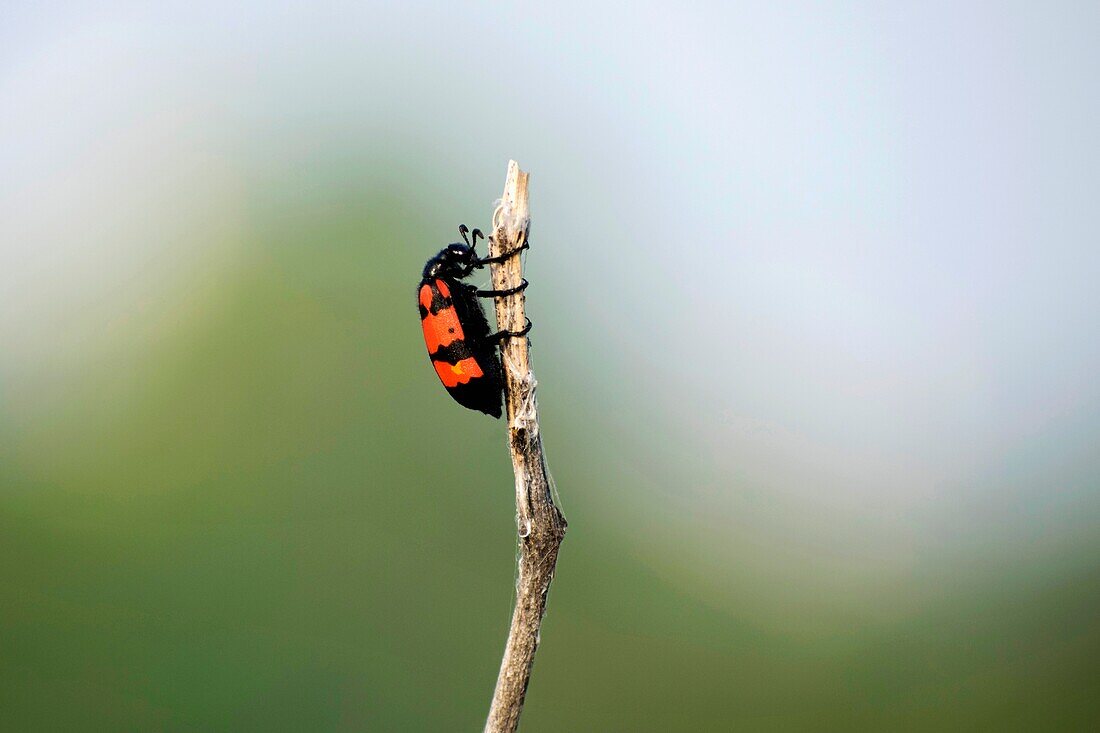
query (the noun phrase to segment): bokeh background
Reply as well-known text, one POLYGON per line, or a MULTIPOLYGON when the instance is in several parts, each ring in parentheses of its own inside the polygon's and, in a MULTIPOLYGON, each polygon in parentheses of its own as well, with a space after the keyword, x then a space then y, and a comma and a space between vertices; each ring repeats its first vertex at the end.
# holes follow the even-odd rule
POLYGON ((427 363, 413 299, 421 265, 465 223, 486 227, 510 157, 531 171, 533 221, 528 301, 547 452, 570 521, 524 718, 526 731, 1095 730, 1100 726, 1100 62, 1100 7, 1094 3, 746 4, 326 4, 314 6, 114 3, 4 5, 0 12, 0 729, 7 731, 478 731, 487 709, 509 620, 514 566, 513 487, 502 424, 452 404, 427 363))

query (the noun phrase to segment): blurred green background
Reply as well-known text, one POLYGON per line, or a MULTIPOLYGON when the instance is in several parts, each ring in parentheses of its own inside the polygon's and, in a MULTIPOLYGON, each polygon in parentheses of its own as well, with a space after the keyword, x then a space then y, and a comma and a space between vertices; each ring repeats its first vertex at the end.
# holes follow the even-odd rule
POLYGON ((1096 730, 1100 723, 1100 313, 1098 8, 772 5, 329 5, 307 9, 115 4, 5 5, 0 21, 0 731, 479 730, 487 710, 510 617, 514 571, 513 487, 503 425, 452 404, 427 363, 413 300, 422 262, 455 237, 457 223, 486 227, 510 157, 533 174, 528 303, 547 454, 570 521, 523 719, 524 731, 894 730, 1096 730))

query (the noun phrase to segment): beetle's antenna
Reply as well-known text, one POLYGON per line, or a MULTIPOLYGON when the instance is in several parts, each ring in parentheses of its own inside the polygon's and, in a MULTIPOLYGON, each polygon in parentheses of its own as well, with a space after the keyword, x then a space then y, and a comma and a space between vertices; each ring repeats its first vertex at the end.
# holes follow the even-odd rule
POLYGON ((476 228, 472 230, 471 235, 472 244, 471 245, 471 250, 474 250, 476 248, 476 244, 479 237, 483 239, 485 238, 483 234, 480 229, 476 228))
MULTIPOLYGON (((464 241, 469 247, 470 241, 468 237, 469 230, 465 224, 460 224, 458 229, 464 241)), ((475 228, 475 233, 479 233, 475 228)), ((475 235, 475 244, 476 242, 476 234, 475 235)))

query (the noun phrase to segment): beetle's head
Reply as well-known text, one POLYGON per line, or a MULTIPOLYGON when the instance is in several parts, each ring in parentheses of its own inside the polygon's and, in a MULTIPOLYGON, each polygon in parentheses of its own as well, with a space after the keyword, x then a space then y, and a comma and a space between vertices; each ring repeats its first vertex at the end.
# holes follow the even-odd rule
POLYGON ((426 264, 423 274, 425 278, 444 276, 460 279, 469 276, 477 264, 478 256, 472 248, 464 244, 458 243, 452 243, 443 249, 426 264))
POLYGON ((460 279, 469 276, 474 269, 479 266, 479 257, 475 251, 477 239, 484 236, 477 228, 471 232, 465 225, 459 225, 459 231, 466 243, 453 243, 448 245, 426 264, 423 274, 424 278, 444 276, 460 279))

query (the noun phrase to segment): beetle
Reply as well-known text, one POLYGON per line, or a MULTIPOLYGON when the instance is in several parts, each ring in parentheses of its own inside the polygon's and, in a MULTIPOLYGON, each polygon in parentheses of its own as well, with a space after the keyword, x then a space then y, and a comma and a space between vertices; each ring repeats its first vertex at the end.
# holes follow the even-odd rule
POLYGON ((450 243, 425 264, 417 293, 420 318, 428 354, 438 376, 452 398, 465 407, 499 418, 502 412, 503 376, 497 345, 505 338, 525 336, 531 329, 530 320, 521 331, 501 330, 491 334, 486 316, 479 299, 507 296, 523 291, 529 285, 525 278, 517 287, 500 290, 482 290, 462 281, 476 270, 517 255, 529 246, 526 241, 516 249, 498 256, 481 258, 476 252, 477 239, 485 237, 479 229, 470 230, 463 224, 458 228, 464 243, 450 243))

